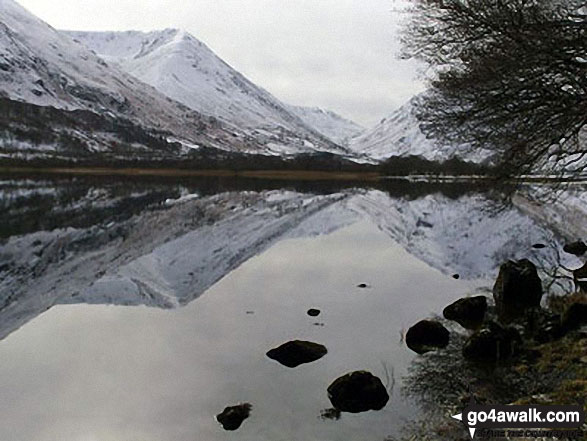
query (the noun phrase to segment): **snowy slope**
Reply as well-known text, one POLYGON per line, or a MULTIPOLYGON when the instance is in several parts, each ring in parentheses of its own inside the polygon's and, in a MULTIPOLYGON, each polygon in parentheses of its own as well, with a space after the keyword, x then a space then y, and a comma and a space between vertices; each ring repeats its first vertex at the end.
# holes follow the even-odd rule
MULTIPOLYGON (((138 121, 143 125, 170 131, 193 140, 201 140, 202 127, 210 128, 199 115, 172 101, 148 85, 144 84, 105 62, 81 44, 73 42, 71 38, 59 32, 27 11, 12 0, 0 0, 0 91, 5 97, 38 105, 69 109, 84 109, 123 116, 138 121)), ((221 133, 214 134, 222 138, 221 133)))
POLYGON ((289 106, 290 110, 297 115, 309 126, 313 128, 338 144, 344 146, 348 145, 351 139, 358 136, 365 131, 365 128, 331 111, 316 107, 289 106))
POLYGON ((437 145, 433 140, 428 138, 420 129, 420 124, 415 115, 415 105, 420 96, 416 96, 382 120, 374 127, 368 130, 361 135, 351 140, 350 148, 357 153, 379 161, 394 156, 404 157, 409 156, 420 156, 428 160, 441 161, 454 157, 475 162, 480 162, 488 157, 486 153, 471 153, 465 146, 453 145, 437 145))
MULTIPOLYGON (((79 109, 99 113, 104 117, 130 120, 134 124, 169 136, 187 146, 196 145, 231 151, 277 155, 330 151, 341 154, 342 149, 306 127, 300 119, 280 107, 272 114, 275 118, 267 124, 280 122, 278 129, 264 134, 214 120, 172 99, 111 63, 104 60, 82 44, 73 40, 70 36, 56 30, 30 13, 13 0, 0 0, 0 97, 41 106, 49 106, 70 111, 79 109)), ((256 88, 232 71, 230 78, 221 78, 242 90, 243 95, 256 93, 256 88)), ((159 39, 146 49, 139 61, 145 62, 145 69, 157 60, 159 39)), ((175 33, 172 39, 174 48, 192 47, 194 40, 185 34, 175 33)), ((266 92, 259 101, 267 100, 266 106, 251 110, 261 121, 271 113, 261 113, 275 105, 266 92)), ((69 117, 75 120, 75 116, 59 114, 59 121, 69 117)), ((101 144, 119 143, 117 139, 105 140, 101 144)), ((146 145, 135 145, 138 150, 151 149, 146 145)), ((31 156, 31 146, 26 146, 27 155, 31 156)), ((219 69, 226 65, 217 59, 219 69)), ((111 121, 105 124, 118 125, 119 121, 111 121)), ((70 132, 79 130, 78 126, 69 128, 70 132)), ((169 52, 172 63, 175 50, 169 52)), ((227 102, 239 97, 231 96, 227 102)), ((86 122, 92 119, 85 115, 86 122)), ((49 145, 43 148, 55 149, 49 145)), ((125 153, 131 159, 132 153, 125 153)), ((161 69, 167 68, 162 62, 161 69)))
POLYGON ((115 63, 126 72, 151 85, 166 95, 205 115, 209 115, 236 126, 249 129, 250 134, 259 137, 270 135, 268 141, 282 141, 283 137, 307 141, 300 144, 307 149, 337 153, 348 153, 327 140, 327 136, 303 120, 287 106, 263 89, 257 86, 222 60, 209 48, 187 32, 175 29, 167 29, 162 31, 144 32, 67 32, 73 39, 84 44, 110 63, 115 63))

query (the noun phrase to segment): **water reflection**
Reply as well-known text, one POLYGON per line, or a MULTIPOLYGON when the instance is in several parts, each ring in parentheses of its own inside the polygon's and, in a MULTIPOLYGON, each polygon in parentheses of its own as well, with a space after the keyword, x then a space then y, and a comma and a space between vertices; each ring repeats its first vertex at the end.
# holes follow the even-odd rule
POLYGON ((329 418, 326 388, 337 377, 353 370, 368 370, 386 381, 386 386, 403 377, 413 357, 399 339, 402 331, 431 311, 439 311, 451 301, 482 286, 506 257, 529 257, 548 266, 561 240, 556 234, 515 209, 493 210, 493 199, 476 191, 431 191, 420 187, 342 188, 329 184, 313 189, 308 183, 285 189, 257 182, 245 190, 232 183, 99 182, 82 180, 49 182, 7 180, 2 183, 2 241, 0 252, 0 353, 3 363, 0 369, 0 440, 160 440, 227 439, 213 417, 228 405, 251 402, 254 410, 238 432, 239 440, 341 439, 380 440, 396 433, 404 421, 412 419, 417 409, 393 389, 389 403, 382 411, 329 418), (293 339, 319 342, 329 349, 326 358, 290 370, 266 358, 265 352, 293 339), (311 308, 320 309, 319 326, 306 312, 311 308), (537 242, 549 245, 544 248, 532 248, 537 242), (111 305, 131 305, 144 307, 122 308, 111 305))

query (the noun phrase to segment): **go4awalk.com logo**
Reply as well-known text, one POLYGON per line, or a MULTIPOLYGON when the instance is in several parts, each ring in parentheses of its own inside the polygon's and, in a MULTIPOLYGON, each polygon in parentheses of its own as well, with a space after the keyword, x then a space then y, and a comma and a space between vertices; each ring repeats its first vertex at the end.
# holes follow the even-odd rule
POLYGON ((585 422, 585 414, 581 405, 557 405, 549 406, 527 405, 481 405, 471 402, 461 414, 451 416, 460 421, 467 427, 472 439, 477 434, 479 438, 504 436, 513 437, 568 437, 573 438, 582 436, 581 427, 585 422))

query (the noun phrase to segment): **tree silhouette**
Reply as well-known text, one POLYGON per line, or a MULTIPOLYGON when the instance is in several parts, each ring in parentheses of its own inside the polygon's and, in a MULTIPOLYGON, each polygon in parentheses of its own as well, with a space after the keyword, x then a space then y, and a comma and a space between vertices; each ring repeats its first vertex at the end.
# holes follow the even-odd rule
POLYGON ((587 2, 573 0, 412 0, 409 9, 410 14, 403 33, 404 56, 424 61, 429 67, 429 90, 420 98, 416 112, 423 131, 443 143, 458 144, 475 151, 486 150, 493 153, 504 176, 518 176, 537 171, 576 173, 587 168, 587 2))

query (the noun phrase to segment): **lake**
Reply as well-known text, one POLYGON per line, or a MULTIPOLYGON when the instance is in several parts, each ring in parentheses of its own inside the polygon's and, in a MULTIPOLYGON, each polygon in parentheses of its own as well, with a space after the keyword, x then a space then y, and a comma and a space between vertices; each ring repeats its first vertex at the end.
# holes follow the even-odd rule
POLYGON ((385 440, 400 434, 405 424, 417 418, 421 410, 402 385, 411 363, 418 357, 403 342, 403 334, 415 322, 441 313, 443 307, 464 295, 489 292, 499 266, 505 259, 529 257, 545 272, 558 265, 561 236, 518 208, 501 204, 499 195, 475 185, 394 183, 344 185, 339 183, 288 183, 256 180, 47 177, 4 177, 0 178, 0 439, 4 441, 64 441, 323 440, 385 440), (385 409, 356 414, 343 413, 339 420, 322 416, 332 406, 325 390, 337 378, 354 370, 366 370, 381 378, 391 397, 385 409), (328 349, 327 356, 292 370, 268 358, 265 352, 295 338, 320 343, 328 349), (236 433, 226 432, 213 418, 226 407, 251 402, 252 413, 236 433), (306 314, 309 307, 322 311, 316 318, 306 314))

